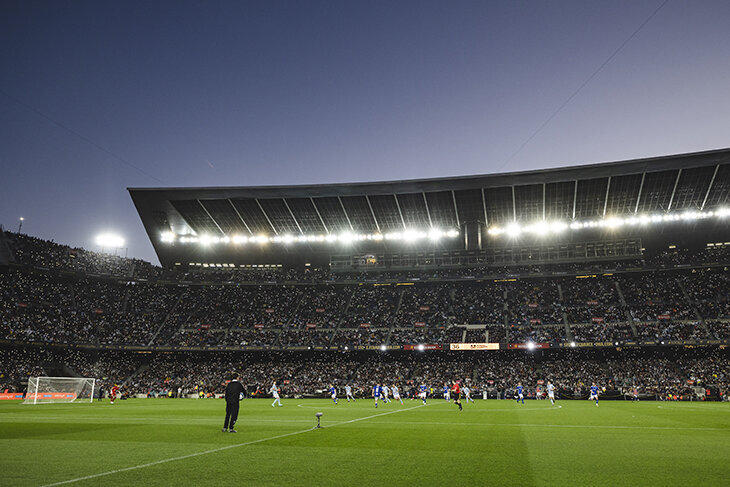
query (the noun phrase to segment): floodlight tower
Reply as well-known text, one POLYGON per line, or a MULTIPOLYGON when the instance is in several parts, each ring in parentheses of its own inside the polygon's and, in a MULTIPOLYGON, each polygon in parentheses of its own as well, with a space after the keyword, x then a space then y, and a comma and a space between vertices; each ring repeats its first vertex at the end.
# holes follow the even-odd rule
POLYGON ((20 234, 21 232, 22 226, 24 219, 24 217, 20 217, 19 220, 18 232, 16 233, 20 234))

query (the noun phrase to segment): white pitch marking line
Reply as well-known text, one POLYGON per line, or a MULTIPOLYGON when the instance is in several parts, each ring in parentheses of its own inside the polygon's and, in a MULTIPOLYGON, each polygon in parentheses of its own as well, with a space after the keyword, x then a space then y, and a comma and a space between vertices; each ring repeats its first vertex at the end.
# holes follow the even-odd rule
MULTIPOLYGON (((577 428, 612 429, 635 429, 658 430, 677 430, 700 431, 728 431, 728 428, 690 427, 663 427, 619 425, 593 425, 543 424, 513 423, 474 423, 452 422, 400 422, 397 424, 428 425, 468 426, 494 426, 517 427, 531 427, 562 428, 577 428)), ((385 422, 373 422, 370 424, 393 424, 385 422)))
MULTIPOLYGON (((313 431, 313 427, 307 429, 266 438, 251 441, 217 448, 213 449, 170 458, 148 463, 123 468, 86 476, 68 480, 47 484, 43 487, 50 487, 88 480, 123 472, 140 469, 152 466, 195 457, 235 448, 287 437, 313 431)), ((344 424, 348 424, 390 414, 411 410, 424 407, 424 404, 419 406, 386 412, 369 416, 341 422, 328 426, 332 427, 344 424)))

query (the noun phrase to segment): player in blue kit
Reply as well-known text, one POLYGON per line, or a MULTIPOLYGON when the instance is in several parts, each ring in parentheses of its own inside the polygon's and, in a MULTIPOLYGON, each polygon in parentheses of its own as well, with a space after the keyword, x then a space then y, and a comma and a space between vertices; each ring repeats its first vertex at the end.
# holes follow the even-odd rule
POLYGON ((523 386, 522 385, 521 383, 518 383, 517 390, 517 402, 520 403, 524 404, 523 386))
POLYGON ((331 384, 330 383, 329 392, 330 393, 332 399, 335 404, 339 404, 338 403, 336 388, 331 384))
POLYGON ((428 389, 426 385, 425 384, 421 384, 419 388, 419 396, 423 402, 423 404, 426 404, 427 390, 428 389))
POLYGON ((446 402, 450 402, 450 391, 449 387, 447 383, 444 383, 443 390, 443 396, 446 402))
POLYGON ((596 386, 595 381, 590 388, 590 393, 589 400, 593 400, 595 399, 596 406, 598 406, 598 397, 599 393, 597 385, 596 386))
POLYGON ((375 403, 375 408, 379 407, 378 406, 378 400, 382 393, 381 385, 377 384, 373 387, 373 395, 375 403))

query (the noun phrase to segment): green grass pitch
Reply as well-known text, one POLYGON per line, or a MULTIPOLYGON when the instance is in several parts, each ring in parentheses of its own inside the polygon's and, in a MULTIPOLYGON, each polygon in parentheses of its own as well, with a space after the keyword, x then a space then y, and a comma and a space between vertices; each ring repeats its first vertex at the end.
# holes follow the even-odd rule
POLYGON ((283 400, 284 407, 271 408, 269 400, 242 400, 237 434, 221 433, 225 404, 222 400, 168 399, 140 399, 116 402, 29 405, 8 401, 0 404, 0 484, 17 486, 53 484, 76 479, 68 485, 340 485, 521 485, 693 485, 725 482, 730 472, 730 404, 601 401, 599 408, 589 401, 561 401, 553 408, 549 402, 479 401, 464 406, 463 412, 439 399, 432 400, 423 408, 418 401, 406 400, 404 405, 393 403, 374 409, 372 399, 334 405, 328 400, 283 400), (322 429, 314 430, 317 411, 323 412, 322 429))

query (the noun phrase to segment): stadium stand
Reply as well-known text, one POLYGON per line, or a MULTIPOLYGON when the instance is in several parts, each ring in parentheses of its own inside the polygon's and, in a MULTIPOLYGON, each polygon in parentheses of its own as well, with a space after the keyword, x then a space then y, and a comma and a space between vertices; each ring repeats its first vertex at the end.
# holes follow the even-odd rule
POLYGON ((716 398, 727 392, 730 332, 730 242, 726 242, 726 205, 730 196, 730 150, 524 174, 317 187, 129 190, 163 266, 4 231, 0 237, 0 345, 5 389, 14 390, 39 370, 102 376, 135 394, 217 393, 226 373, 240 368, 249 384, 265 389, 265 382, 275 376, 289 394, 309 394, 323 385, 325 375, 366 388, 372 380, 394 378, 412 383, 424 380, 435 387, 456 375, 493 394, 504 394, 517 380, 534 385, 549 375, 567 395, 584 393, 586 385, 597 378, 621 394, 633 387, 654 398, 697 395, 697 384, 711 384, 716 398), (535 219, 542 221, 541 231, 548 233, 552 219, 572 221, 577 233, 511 242, 505 234, 511 225, 524 224, 523 235, 535 219), (448 350, 458 344, 476 347, 494 345, 495 353, 465 356, 448 350), (408 233, 417 226, 443 229, 435 238, 408 233), (612 227, 618 217, 639 225, 622 232, 612 227), (236 251, 236 238, 246 239, 247 251, 236 251))

